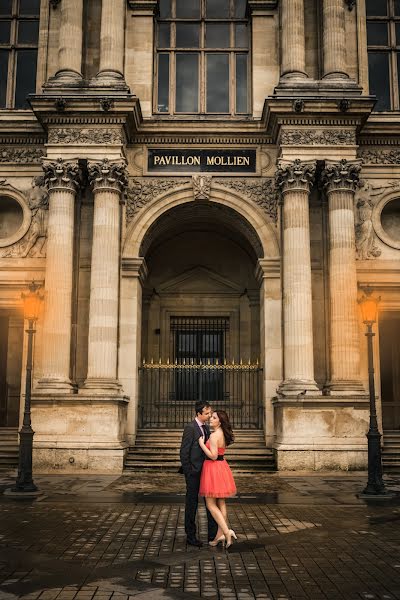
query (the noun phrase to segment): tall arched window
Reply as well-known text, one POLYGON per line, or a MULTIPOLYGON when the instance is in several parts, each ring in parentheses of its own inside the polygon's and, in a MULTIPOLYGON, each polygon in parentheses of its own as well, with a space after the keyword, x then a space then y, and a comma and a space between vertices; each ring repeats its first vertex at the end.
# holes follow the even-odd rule
POLYGON ((157 24, 156 51, 156 75, 155 112, 163 114, 219 114, 234 115, 247 114, 249 110, 249 48, 250 40, 248 19, 246 17, 246 0, 160 0, 160 13, 157 24))

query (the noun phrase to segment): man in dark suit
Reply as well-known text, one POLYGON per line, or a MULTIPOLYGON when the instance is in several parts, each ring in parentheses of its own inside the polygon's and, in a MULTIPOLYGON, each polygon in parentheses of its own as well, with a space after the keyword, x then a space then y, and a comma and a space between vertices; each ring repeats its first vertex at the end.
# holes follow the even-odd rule
MULTIPOLYGON (((184 429, 180 451, 181 468, 180 471, 185 475, 186 483, 185 524, 185 529, 188 544, 200 547, 202 544, 196 536, 196 516, 198 505, 198 495, 199 491, 202 466, 205 459, 205 455, 198 443, 198 438, 203 437, 206 442, 210 436, 210 431, 208 422, 212 413, 211 407, 207 402, 201 401, 196 403, 195 407, 196 417, 192 422, 186 425, 184 429)), ((213 540, 216 535, 218 527, 210 512, 207 509, 208 531, 208 541, 213 540)))

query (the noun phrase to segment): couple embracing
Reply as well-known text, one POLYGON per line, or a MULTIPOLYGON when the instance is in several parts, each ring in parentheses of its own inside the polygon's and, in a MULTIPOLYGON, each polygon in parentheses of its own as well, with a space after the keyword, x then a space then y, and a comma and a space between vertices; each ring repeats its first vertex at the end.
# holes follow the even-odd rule
POLYGON ((233 442, 234 438, 228 415, 223 410, 213 411, 208 402, 196 402, 195 409, 196 417, 192 422, 185 426, 180 451, 181 471, 185 475, 186 483, 185 530, 188 544, 200 547, 202 544, 196 536, 196 517, 199 495, 204 497, 206 505, 208 525, 208 541, 211 546, 215 546, 221 543, 228 548, 232 545, 233 539, 237 539, 235 532, 229 528, 227 518, 227 511, 225 499, 236 494, 236 486, 229 466, 224 458, 225 448, 233 442))

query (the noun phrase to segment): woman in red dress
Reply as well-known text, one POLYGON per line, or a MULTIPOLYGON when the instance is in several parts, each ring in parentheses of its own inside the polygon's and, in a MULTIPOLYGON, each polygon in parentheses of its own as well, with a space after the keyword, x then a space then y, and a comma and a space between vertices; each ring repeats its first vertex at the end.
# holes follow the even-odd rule
POLYGON ((209 542, 212 547, 221 542, 229 548, 237 537, 234 531, 228 527, 227 516, 227 511, 225 499, 236 494, 236 487, 230 467, 224 458, 225 449, 233 442, 234 437, 227 413, 221 410, 213 412, 210 422, 213 432, 205 444, 201 436, 198 443, 206 455, 206 459, 203 464, 200 483, 199 495, 206 497, 206 506, 219 526, 214 540, 209 542))

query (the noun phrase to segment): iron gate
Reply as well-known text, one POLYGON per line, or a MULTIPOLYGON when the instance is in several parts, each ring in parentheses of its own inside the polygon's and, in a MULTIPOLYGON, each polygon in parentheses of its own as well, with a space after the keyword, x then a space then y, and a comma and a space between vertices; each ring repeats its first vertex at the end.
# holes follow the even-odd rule
POLYGON ((180 365, 177 360, 173 363, 152 362, 143 364, 140 370, 139 426, 143 428, 181 428, 194 418, 194 405, 197 400, 209 401, 213 408, 226 410, 234 428, 262 428, 263 420, 261 396, 262 390, 262 370, 258 364, 229 363, 225 361, 221 364, 216 358, 215 365, 208 361, 206 363, 191 361, 187 364, 185 360, 180 365))

